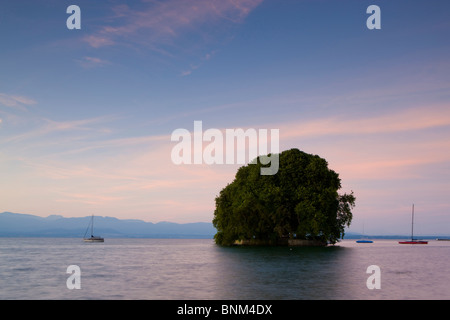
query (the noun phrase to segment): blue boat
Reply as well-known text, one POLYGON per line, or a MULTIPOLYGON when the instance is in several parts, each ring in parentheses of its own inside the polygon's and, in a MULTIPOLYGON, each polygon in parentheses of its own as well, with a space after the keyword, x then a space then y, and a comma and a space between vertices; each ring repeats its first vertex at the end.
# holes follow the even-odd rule
MULTIPOLYGON (((373 242, 372 240, 364 239, 359 239, 361 240, 357 240, 356 243, 373 243, 373 242)), ((364 222, 363 225, 363 238, 365 238, 364 235, 364 222)))

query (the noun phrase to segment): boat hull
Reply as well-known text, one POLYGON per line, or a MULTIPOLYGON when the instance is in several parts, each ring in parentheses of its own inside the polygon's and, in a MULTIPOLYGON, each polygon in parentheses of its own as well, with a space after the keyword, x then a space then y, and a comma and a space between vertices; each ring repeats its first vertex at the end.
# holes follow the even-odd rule
POLYGON ((358 240, 355 242, 360 243, 373 243, 373 241, 371 240, 358 240))
POLYGON ((94 238, 84 238, 83 241, 86 242, 104 242, 104 239, 102 238, 96 237, 92 237, 94 238))
POLYGON ((400 244, 428 244, 428 241, 402 241, 400 242, 398 243, 400 244))

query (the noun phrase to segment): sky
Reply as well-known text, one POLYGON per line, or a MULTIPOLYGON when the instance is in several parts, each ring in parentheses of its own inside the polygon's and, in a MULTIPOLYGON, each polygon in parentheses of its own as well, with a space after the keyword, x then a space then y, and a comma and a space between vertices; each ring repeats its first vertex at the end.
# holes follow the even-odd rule
POLYGON ((108 0, 98 1, 76 0, 2 0, 0 9, 0 210, 44 216, 56 214, 68 217, 95 215, 154 222, 167 221, 182 223, 212 221, 216 196, 233 178, 240 164, 174 164, 170 154, 177 143, 171 140, 172 131, 182 128, 194 132, 194 121, 202 121, 203 129, 279 129, 279 151, 295 148, 326 158, 329 167, 340 175, 342 187, 341 193, 353 191, 356 198, 353 222, 348 231, 370 234, 409 234, 411 227, 411 206, 415 205, 415 235, 450 235, 450 19, 450 2, 442 0, 370 0, 108 0), (365 12, 370 5, 380 6, 381 29, 369 29, 365 23, 371 15, 365 12), (69 29, 66 23, 72 14, 65 11, 73 3, 80 8, 80 29, 69 29))

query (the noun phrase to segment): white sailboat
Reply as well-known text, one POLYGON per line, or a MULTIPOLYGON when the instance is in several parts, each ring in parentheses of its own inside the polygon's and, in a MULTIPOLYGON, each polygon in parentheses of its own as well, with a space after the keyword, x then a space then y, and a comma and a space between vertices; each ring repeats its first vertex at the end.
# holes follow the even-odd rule
POLYGON ((94 215, 92 215, 91 224, 90 222, 91 232, 91 236, 87 238, 86 235, 89 229, 89 224, 88 227, 83 238, 83 241, 88 242, 104 242, 104 238, 98 236, 94 236, 93 233, 93 229, 94 215))

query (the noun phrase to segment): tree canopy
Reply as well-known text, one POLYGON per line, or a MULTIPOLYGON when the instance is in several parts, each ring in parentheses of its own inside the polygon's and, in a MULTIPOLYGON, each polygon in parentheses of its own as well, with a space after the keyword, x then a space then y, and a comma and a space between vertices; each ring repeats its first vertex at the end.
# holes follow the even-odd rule
POLYGON ((352 218, 351 210, 355 204, 355 198, 352 192, 348 194, 339 194, 338 191, 341 187, 341 181, 338 174, 334 171, 329 169, 327 161, 319 156, 308 154, 297 149, 290 149, 279 154, 280 167, 276 175, 260 175, 261 163, 249 164, 238 169, 234 180, 220 191, 220 195, 215 198, 216 208, 214 214, 213 224, 217 230, 215 237, 216 243, 222 245, 231 245, 237 240, 264 240, 274 243, 281 238, 321 240, 334 244, 344 236, 344 227, 350 225, 352 218))

